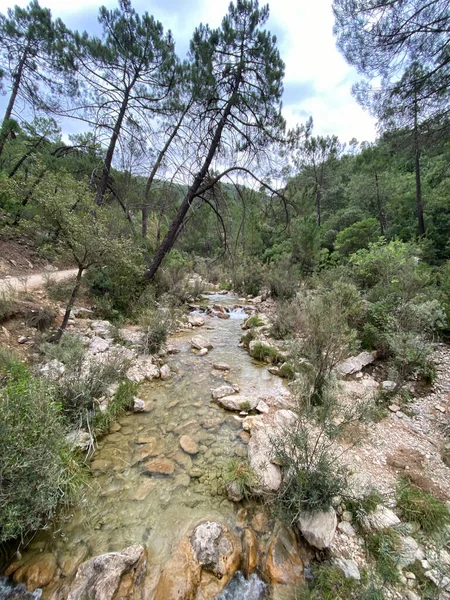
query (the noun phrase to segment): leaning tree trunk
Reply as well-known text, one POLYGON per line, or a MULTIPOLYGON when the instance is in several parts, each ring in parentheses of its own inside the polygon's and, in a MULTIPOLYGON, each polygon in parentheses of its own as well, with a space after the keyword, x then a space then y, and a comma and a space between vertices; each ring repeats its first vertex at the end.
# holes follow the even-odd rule
POLYGON ((204 180, 220 143, 222 133, 234 104, 237 91, 239 88, 242 75, 240 72, 236 78, 233 92, 229 99, 210 145, 209 150, 201 169, 198 173, 183 200, 161 244, 153 258, 151 265, 144 275, 149 280, 153 279, 165 256, 172 248, 176 240, 184 219, 204 180))
POLYGON ((67 326, 70 316, 73 307, 79 291, 81 283, 81 279, 84 271, 85 270, 83 266, 79 266, 74 287, 70 298, 68 303, 66 309, 61 325, 53 336, 48 340, 49 342, 58 343, 62 336, 67 326))
POLYGON ((105 160, 102 171, 101 179, 97 189, 95 201, 96 205, 100 206, 103 204, 103 200, 108 187, 108 183, 115 149, 127 108, 129 99, 130 89, 127 89, 124 96, 117 119, 115 123, 113 131, 105 158, 105 160))
POLYGON ((418 129, 418 112, 417 95, 416 93, 414 105, 414 139, 415 161, 415 171, 416 193, 416 207, 418 222, 419 236, 424 237, 426 234, 424 219, 421 183, 420 158, 419 127, 418 129))
POLYGON ((13 78, 13 86, 8 104, 4 116, 0 136, 0 157, 2 153, 4 148, 4 144, 7 136, 7 132, 5 130, 6 123, 11 119, 12 114, 15 103, 20 86, 23 72, 27 56, 28 50, 26 47, 20 60, 17 71, 13 78))

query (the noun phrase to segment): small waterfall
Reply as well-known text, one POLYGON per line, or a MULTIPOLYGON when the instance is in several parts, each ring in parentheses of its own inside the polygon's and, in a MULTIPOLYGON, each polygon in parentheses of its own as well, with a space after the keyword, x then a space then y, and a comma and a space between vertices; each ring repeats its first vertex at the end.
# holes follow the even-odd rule
POLYGON ((227 587, 215 600, 263 600, 268 597, 269 587, 255 574, 250 575, 247 580, 242 573, 238 571, 231 580, 227 587))
POLYGON ((6 578, 2 577, 0 580, 0 600, 40 600, 42 592, 39 588, 33 592, 29 592, 23 584, 16 585, 6 578))

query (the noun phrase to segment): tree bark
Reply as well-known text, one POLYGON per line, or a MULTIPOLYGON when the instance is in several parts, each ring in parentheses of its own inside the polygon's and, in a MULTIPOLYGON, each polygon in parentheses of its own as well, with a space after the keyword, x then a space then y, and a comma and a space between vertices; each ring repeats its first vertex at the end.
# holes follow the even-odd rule
POLYGON ((81 283, 81 279, 84 271, 84 267, 79 266, 77 274, 76 279, 75 285, 68 303, 66 309, 61 325, 53 336, 48 340, 49 342, 58 343, 62 336, 67 326, 74 303, 78 295, 79 290, 81 283))
POLYGON ((22 56, 19 62, 18 68, 16 73, 14 76, 14 81, 13 86, 10 97, 4 116, 2 124, 2 130, 0 136, 0 157, 3 151, 5 141, 8 134, 4 130, 6 123, 10 120, 17 96, 19 89, 22 77, 23 70, 27 56, 28 48, 25 48, 22 56))
POLYGON ((178 132, 183 120, 187 113, 192 103, 189 102, 176 125, 159 154, 155 163, 147 180, 142 211, 142 237, 147 238, 149 208, 150 200, 150 193, 153 182, 157 172, 162 162, 165 155, 178 132))
POLYGON ((416 193, 416 208, 418 220, 419 236, 421 237, 425 237, 426 233, 423 210, 423 206, 421 186, 420 148, 418 121, 418 116, 417 93, 416 95, 414 105, 414 139, 415 161, 415 171, 416 193))
POLYGON ((111 169, 112 161, 114 154, 115 148, 122 125, 125 114, 127 109, 129 98, 131 88, 127 88, 125 93, 118 116, 116 120, 106 155, 100 182, 97 189, 95 201, 96 205, 101 206, 108 186, 108 182, 111 169))
POLYGON ((239 88, 242 76, 240 70, 236 77, 234 88, 222 115, 213 138, 211 142, 209 150, 201 169, 196 176, 193 183, 186 194, 161 244, 153 258, 151 265, 145 274, 146 279, 152 280, 161 264, 164 257, 172 248, 175 242, 184 219, 190 207, 192 202, 195 198, 208 171, 220 142, 223 130, 235 101, 236 94, 239 88))

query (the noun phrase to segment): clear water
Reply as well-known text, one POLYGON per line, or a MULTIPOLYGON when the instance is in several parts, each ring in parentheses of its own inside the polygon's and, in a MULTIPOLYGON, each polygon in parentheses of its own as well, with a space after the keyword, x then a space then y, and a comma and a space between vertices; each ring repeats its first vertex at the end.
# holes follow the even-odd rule
POLYGON ((250 575, 247 580, 241 572, 237 572, 230 582, 225 590, 218 596, 216 600, 263 600, 268 597, 269 589, 267 585, 255 574, 250 575))
MULTIPOLYGON (((180 353, 168 357, 167 361, 173 372, 171 380, 150 382, 141 387, 139 396, 146 401, 148 412, 129 415, 120 420, 121 431, 104 436, 93 459, 103 468, 94 471, 85 497, 69 515, 35 537, 24 556, 38 552, 53 552, 68 575, 82 560, 107 552, 117 551, 133 544, 143 544, 149 549, 149 566, 162 564, 169 558, 172 546, 201 519, 219 520, 232 527, 235 521, 236 506, 222 494, 221 473, 224 464, 233 457, 246 457, 247 448, 240 438, 241 424, 234 414, 225 411, 211 401, 211 389, 228 382, 238 384, 244 394, 278 394, 284 389, 282 380, 270 375, 266 368, 255 362, 238 345, 241 334, 241 322, 247 315, 242 311, 234 311, 230 319, 208 318, 205 326, 172 337, 170 343, 180 349, 180 353), (146 457, 170 459, 176 465, 172 475, 149 476, 142 461, 146 457), (214 347, 205 357, 191 350, 190 340, 194 335, 200 335, 211 341, 214 347), (180 435, 189 435, 198 443, 200 451, 196 456, 188 456, 179 446, 180 435), (231 368, 226 374, 213 370, 213 362, 227 362, 231 368)), ((242 590, 222 597, 251 600, 261 598, 262 583, 251 578, 242 590)), ((237 300, 232 296, 212 295, 209 302, 232 306, 237 300)), ((239 576, 232 589, 240 590, 239 576)))

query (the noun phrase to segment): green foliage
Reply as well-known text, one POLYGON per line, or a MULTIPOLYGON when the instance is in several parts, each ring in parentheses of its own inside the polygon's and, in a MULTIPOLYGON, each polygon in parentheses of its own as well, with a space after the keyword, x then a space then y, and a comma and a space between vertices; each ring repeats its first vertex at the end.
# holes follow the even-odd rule
POLYGON ((369 218, 356 222, 338 233, 335 244, 335 249, 342 255, 347 256, 363 248, 367 248, 368 244, 375 242, 380 233, 378 221, 374 218, 369 218))
POLYGON ((266 270, 265 281, 270 291, 272 297, 282 300, 286 300, 294 297, 298 286, 299 279, 298 268, 287 259, 283 259, 275 263, 271 263, 266 270))
POLYGON ((166 312, 162 310, 151 310, 143 313, 139 319, 139 323, 142 329, 143 333, 142 351, 149 354, 158 354, 162 347, 166 342, 171 327, 172 319, 170 312, 166 312))
POLYGON ((228 461, 224 467, 223 474, 223 481, 225 486, 231 484, 235 488, 238 495, 248 498, 252 494, 254 489, 258 482, 258 478, 256 473, 250 466, 248 462, 233 458, 228 461))
POLYGON ((250 264, 250 260, 236 267, 232 274, 233 289, 240 294, 256 296, 260 293, 264 282, 264 275, 262 266, 254 260, 250 264))
POLYGON ((384 500, 380 493, 376 490, 371 490, 363 498, 347 498, 345 501, 346 507, 352 514, 356 522, 360 525, 368 515, 374 511, 379 504, 383 504, 384 500))
POLYGON ((263 342, 257 342, 251 346, 250 351, 251 356, 257 360, 265 362, 272 364, 279 362, 280 358, 280 354, 278 350, 268 345, 263 342))
POLYGON ((417 522, 426 533, 432 533, 437 532, 450 523, 450 514, 445 504, 441 501, 433 497, 430 493, 423 491, 403 478, 398 484, 396 497, 397 501, 397 506, 401 513, 404 519, 410 522, 417 522))
POLYGON ((50 274, 47 279, 45 287, 48 297, 52 300, 60 302, 67 302, 72 294, 73 289, 75 285, 75 279, 76 278, 72 277, 58 281, 53 279, 50 274))
POLYGON ((408 566, 408 570, 414 574, 416 578, 416 587, 417 591, 420 595, 423 600, 437 600, 440 596, 439 590, 435 584, 425 575, 426 569, 424 569, 420 561, 416 560, 413 564, 408 566))
POLYGON ((264 325, 264 323, 257 314, 255 314, 247 319, 244 323, 245 328, 247 328, 251 329, 256 327, 260 327, 264 325))
POLYGON ((250 329, 242 336, 241 337, 240 341, 243 345, 245 348, 249 348, 250 342, 254 340, 257 334, 253 331, 255 330, 250 329))
POLYGON ((113 424, 128 410, 133 409, 133 401, 139 385, 128 380, 125 380, 120 382, 114 396, 109 402, 105 410, 96 412, 94 420, 94 428, 97 435, 100 436, 106 434, 111 426, 113 424))
POLYGON ((0 403, 2 418, 0 422, 0 496, 0 542, 24 535, 43 526, 54 513, 59 503, 73 501, 82 482, 82 471, 75 456, 71 453, 65 437, 65 424, 54 399, 52 386, 31 375, 24 365, 11 362, 6 366, 8 372, 6 385, 0 389, 0 403))
POLYGON ((367 539, 367 549, 369 554, 375 561, 376 565, 376 569, 381 579, 385 582, 394 585, 399 582, 399 570, 398 566, 401 548, 401 543, 399 534, 392 528, 382 529, 369 535, 367 539))
POLYGON ((271 335, 276 339, 285 339, 291 337, 293 337, 301 331, 302 321, 302 311, 300 302, 295 299, 288 301, 279 301, 276 305, 276 311, 271 328, 271 335))
POLYGON ((13 294, 7 290, 0 290, 0 323, 6 320, 11 314, 13 306, 13 294))

